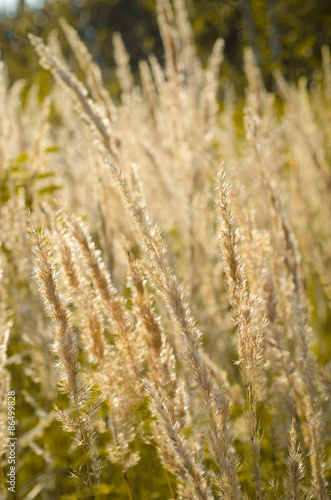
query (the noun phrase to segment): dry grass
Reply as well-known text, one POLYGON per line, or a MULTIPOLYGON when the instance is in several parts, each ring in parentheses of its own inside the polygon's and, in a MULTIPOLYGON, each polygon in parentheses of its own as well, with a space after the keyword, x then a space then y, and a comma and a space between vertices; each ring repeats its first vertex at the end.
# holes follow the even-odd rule
MULTIPOLYGON (((216 498, 327 499, 331 468, 330 455, 331 389, 329 332, 330 328, 331 280, 330 186, 331 74, 329 50, 323 48, 323 79, 309 90, 304 79, 296 86, 275 75, 283 100, 265 90, 250 50, 246 51, 245 68, 248 82, 242 121, 238 123, 238 104, 228 81, 218 85, 223 43, 217 40, 206 68, 199 62, 183 0, 158 0, 158 18, 165 51, 165 68, 153 56, 140 64, 141 84, 135 84, 121 35, 113 37, 121 99, 114 103, 103 84, 101 74, 74 30, 64 22, 61 26, 84 75, 82 82, 69 69, 54 38, 48 43, 30 36, 43 68, 51 71, 56 81, 48 98, 40 104, 37 89, 31 89, 24 107, 21 103, 21 82, 7 88, 5 66, 1 65, 0 99, 3 111, 0 138, 1 171, 0 350, 0 446, 3 451, 6 436, 6 394, 10 386, 21 400, 17 413, 24 419, 26 404, 33 406, 37 420, 30 420, 24 437, 24 422, 19 423, 22 455, 34 452, 44 459, 33 482, 16 481, 20 499, 66 498, 62 486, 50 483, 58 458, 46 435, 55 418, 63 424, 55 431, 69 442, 63 430, 74 434, 74 445, 83 451, 77 458, 69 443, 66 451, 76 464, 73 474, 87 485, 79 494, 79 482, 74 498, 144 498, 209 499, 216 498), (142 493, 134 480, 137 467, 151 468, 144 449, 156 450, 164 474, 142 493), (56 388, 66 394, 52 412, 56 388), (29 381, 19 390, 22 374, 29 381), (51 322, 45 317, 38 292, 51 322), (167 488, 162 495, 153 485, 167 488), (33 267, 39 291, 31 276, 33 267), (112 476, 109 462, 117 469, 112 476), (30 209, 26 230, 26 208, 30 209), (222 111, 217 100, 222 95, 222 111)), ((21 458, 20 467, 26 474, 35 469, 21 458)))

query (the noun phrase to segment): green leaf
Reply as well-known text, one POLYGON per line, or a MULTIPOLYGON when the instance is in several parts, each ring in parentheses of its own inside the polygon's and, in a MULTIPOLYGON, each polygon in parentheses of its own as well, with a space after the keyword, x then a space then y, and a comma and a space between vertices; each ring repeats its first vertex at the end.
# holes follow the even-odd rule
POLYGON ((42 179, 52 177, 53 177, 57 174, 54 172, 44 172, 46 173, 41 173, 37 174, 36 179, 42 179))
POLYGON ((50 185, 38 190, 38 194, 42 196, 48 194, 52 194, 56 191, 61 189, 62 187, 63 186, 54 185, 50 185))
POLYGON ((47 148, 44 149, 44 152, 52 153, 54 152, 58 152, 60 149, 60 147, 55 145, 56 146, 51 146, 47 148))
POLYGON ((27 152, 24 152, 20 153, 18 157, 15 160, 15 162, 19 164, 19 163, 23 163, 24 162, 29 158, 29 154, 27 152))

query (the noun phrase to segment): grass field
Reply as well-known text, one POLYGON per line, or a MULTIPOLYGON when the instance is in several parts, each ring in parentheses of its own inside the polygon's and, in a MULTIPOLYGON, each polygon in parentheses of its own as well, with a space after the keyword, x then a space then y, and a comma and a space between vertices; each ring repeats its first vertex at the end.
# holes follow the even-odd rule
POLYGON ((165 52, 164 68, 153 55, 141 62, 139 83, 132 75, 128 55, 118 32, 112 40, 121 97, 112 98, 103 84, 102 74, 73 29, 63 20, 61 27, 79 68, 73 73, 63 55, 57 35, 46 41, 31 35, 30 41, 40 59, 41 67, 55 76, 50 95, 41 101, 38 87, 25 88, 22 80, 9 85, 4 62, 0 68, 0 219, 0 397, 1 497, 23 500, 124 499, 328 499, 331 474, 331 231, 331 69, 329 48, 322 47, 323 67, 309 87, 305 79, 290 84, 276 72, 277 94, 267 93, 250 49, 246 49, 244 65, 247 82, 245 96, 236 96, 231 82, 222 76, 222 40, 216 41, 206 68, 200 64, 183 1, 158 1, 158 19, 165 52))

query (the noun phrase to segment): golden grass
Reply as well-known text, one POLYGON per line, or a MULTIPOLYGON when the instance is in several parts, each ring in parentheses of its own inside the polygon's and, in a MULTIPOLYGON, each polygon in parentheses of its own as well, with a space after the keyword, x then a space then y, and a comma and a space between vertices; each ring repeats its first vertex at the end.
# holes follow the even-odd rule
MULTIPOLYGON (((238 122, 240 108, 228 82, 224 82, 218 95, 223 42, 217 41, 205 69, 199 61, 183 1, 158 0, 158 18, 165 51, 165 68, 153 56, 140 64, 141 84, 136 84, 130 70, 129 58, 119 33, 113 39, 121 99, 114 103, 103 84, 101 73, 75 31, 63 21, 61 26, 84 75, 84 82, 71 72, 53 39, 48 43, 30 36, 43 68, 51 71, 56 80, 50 96, 40 105, 37 90, 31 88, 26 105, 21 106, 19 82, 8 88, 3 65, 1 69, 0 99, 4 109, 0 141, 2 195, 1 199, 0 362, 0 446, 3 451, 6 437, 6 393, 16 380, 9 381, 8 370, 20 377, 17 366, 23 366, 33 394, 22 393, 23 401, 34 401, 33 384, 38 384, 44 400, 35 399, 38 416, 33 439, 21 446, 26 450, 38 448, 51 464, 56 458, 46 449, 48 418, 59 419, 65 431, 74 433, 74 444, 83 450, 75 475, 88 486, 78 498, 106 498, 107 460, 119 469, 127 489, 111 492, 134 499, 145 498, 131 483, 145 443, 157 451, 169 497, 180 499, 305 498, 327 499, 330 476, 330 349, 328 342, 330 318, 330 185, 331 75, 329 50, 323 48, 324 76, 310 91, 303 79, 297 86, 288 84, 280 74, 275 75, 283 100, 266 91, 249 49, 244 62, 248 82, 242 119, 238 122), (69 399, 49 415, 49 406, 55 399, 55 381, 69 399), (32 267, 51 327, 42 310, 31 272, 32 267), (30 208, 28 238, 24 220, 26 208, 30 208), (6 347, 11 323, 8 364, 6 368, 6 347)), ((42 471, 31 488, 18 483, 19 497, 32 499, 33 486, 41 498, 63 498, 44 483, 42 471)))

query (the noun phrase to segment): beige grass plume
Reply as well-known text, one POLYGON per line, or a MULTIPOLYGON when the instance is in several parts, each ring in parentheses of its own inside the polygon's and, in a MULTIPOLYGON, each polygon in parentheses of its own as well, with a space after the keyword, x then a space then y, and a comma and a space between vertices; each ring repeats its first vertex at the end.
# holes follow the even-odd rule
POLYGON ((86 475, 81 471, 74 472, 89 486, 93 500, 100 471, 100 465, 97 454, 94 421, 96 420, 100 404, 97 397, 94 402, 88 403, 92 398, 91 388, 85 381, 78 358, 77 338, 73 327, 67 302, 58 289, 57 272, 50 246, 44 233, 37 231, 32 221, 30 214, 27 215, 28 228, 31 235, 33 246, 35 269, 35 277, 39 285, 40 292, 45 304, 45 308, 53 323, 54 333, 53 351, 57 357, 57 364, 59 375, 59 385, 61 390, 68 395, 72 402, 75 414, 71 417, 55 408, 57 418, 61 421, 64 429, 77 434, 76 444, 81 445, 83 449, 86 468, 86 475))
POLYGON ((129 212, 149 261, 144 265, 153 286, 162 297, 169 312, 175 328, 178 350, 183 360, 191 372, 200 390, 209 424, 209 439, 212 456, 220 471, 217 481, 217 485, 225 498, 237 499, 241 498, 240 488, 237 476, 237 460, 232 441, 232 433, 230 428, 229 407, 229 402, 225 387, 216 386, 211 376, 210 370, 205 360, 201 344, 201 334, 194 320, 186 299, 185 293, 167 262, 165 245, 158 225, 153 223, 142 203, 139 193, 132 191, 126 178, 119 168, 112 163, 108 162, 108 166, 118 185, 123 197, 124 202, 129 212))
POLYGON ((247 410, 247 424, 252 453, 252 467, 257 499, 262 498, 262 492, 260 462, 260 445, 261 439, 257 414, 257 406, 261 383, 261 377, 263 369, 262 326, 256 325, 255 318, 254 303, 249 293, 244 268, 239 253, 238 247, 239 233, 235 226, 230 203, 230 185, 225 176, 224 168, 218 176, 216 207, 217 207, 218 225, 220 247, 226 276, 228 295, 229 301, 234 311, 236 323, 238 330, 238 362, 243 379, 246 394, 247 410))

